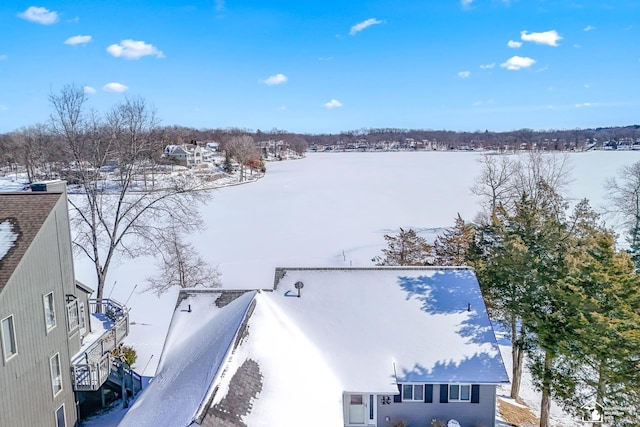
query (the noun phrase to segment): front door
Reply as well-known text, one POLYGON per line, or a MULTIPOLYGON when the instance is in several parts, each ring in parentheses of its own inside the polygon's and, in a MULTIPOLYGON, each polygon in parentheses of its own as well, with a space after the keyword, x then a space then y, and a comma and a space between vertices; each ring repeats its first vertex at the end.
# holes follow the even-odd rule
POLYGON ((350 394, 348 402, 348 423, 356 425, 360 424, 364 425, 365 423, 366 408, 365 401, 365 395, 361 394, 350 394))
POLYGON ((346 394, 346 396, 347 425, 357 426, 359 425, 376 426, 376 413, 375 394, 346 394))

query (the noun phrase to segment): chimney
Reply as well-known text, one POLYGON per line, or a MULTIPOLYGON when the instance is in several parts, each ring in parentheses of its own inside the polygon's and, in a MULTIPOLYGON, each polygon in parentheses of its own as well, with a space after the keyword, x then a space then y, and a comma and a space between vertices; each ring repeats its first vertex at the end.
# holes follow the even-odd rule
POLYGON ((43 181, 32 183, 30 186, 32 192, 51 192, 62 193, 66 195, 66 181, 62 180, 51 180, 47 181, 43 181))

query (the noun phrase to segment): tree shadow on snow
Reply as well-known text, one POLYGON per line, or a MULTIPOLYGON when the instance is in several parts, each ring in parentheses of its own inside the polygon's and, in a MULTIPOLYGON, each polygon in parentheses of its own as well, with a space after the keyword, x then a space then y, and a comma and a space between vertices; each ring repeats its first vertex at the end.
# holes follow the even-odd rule
MULTIPOLYGON (((441 381, 444 377, 452 381, 481 380, 486 374, 495 380, 496 372, 505 372, 492 326, 487 313, 477 280, 471 270, 440 270, 429 276, 408 277, 402 276, 398 278, 399 285, 407 294, 407 299, 415 299, 421 302, 421 310, 428 315, 462 315, 453 332, 442 330, 442 334, 455 333, 464 338, 466 343, 474 346, 485 344, 491 345, 489 352, 477 352, 472 356, 459 361, 443 360, 429 368, 417 365, 410 371, 398 372, 398 381, 441 381)), ((434 349, 441 347, 442 337, 434 337, 433 344, 434 349)))

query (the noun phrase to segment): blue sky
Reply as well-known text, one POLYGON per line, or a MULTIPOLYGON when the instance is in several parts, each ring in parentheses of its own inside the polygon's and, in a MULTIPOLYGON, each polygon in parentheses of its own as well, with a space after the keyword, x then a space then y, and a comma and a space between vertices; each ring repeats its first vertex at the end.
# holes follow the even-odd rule
POLYGON ((91 107, 102 113, 126 97, 140 96, 155 107, 163 125, 180 125, 198 128, 238 127, 264 131, 274 129, 314 133, 384 127, 459 130, 565 129, 640 124, 640 2, 636 0, 377 0, 275 1, 209 0, 175 1, 163 0, 113 1, 64 0, 33 3, 9 0, 0 5, 0 133, 47 121, 51 109, 47 97, 69 83, 86 87, 91 107))

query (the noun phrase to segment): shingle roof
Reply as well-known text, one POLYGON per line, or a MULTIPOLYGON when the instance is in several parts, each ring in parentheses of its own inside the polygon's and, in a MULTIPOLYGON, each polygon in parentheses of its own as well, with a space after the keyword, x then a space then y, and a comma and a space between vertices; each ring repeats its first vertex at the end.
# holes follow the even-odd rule
POLYGON ((4 224, 5 233, 0 233, 0 238, 6 245, 7 250, 0 259, 0 293, 2 291, 43 224, 61 197, 61 193, 36 192, 32 193, 0 193, 0 224, 4 224))
POLYGON ((475 275, 472 270, 465 268, 299 268, 277 269, 274 289, 244 294, 240 297, 223 291, 182 292, 172 320, 157 376, 125 418, 121 426, 219 426, 296 425, 301 415, 313 413, 319 425, 343 425, 342 392, 371 392, 379 394, 397 394, 397 382, 495 384, 509 382, 475 275), (196 419, 177 416, 186 406, 198 407, 196 419), (228 306, 219 302, 234 299, 228 306))

